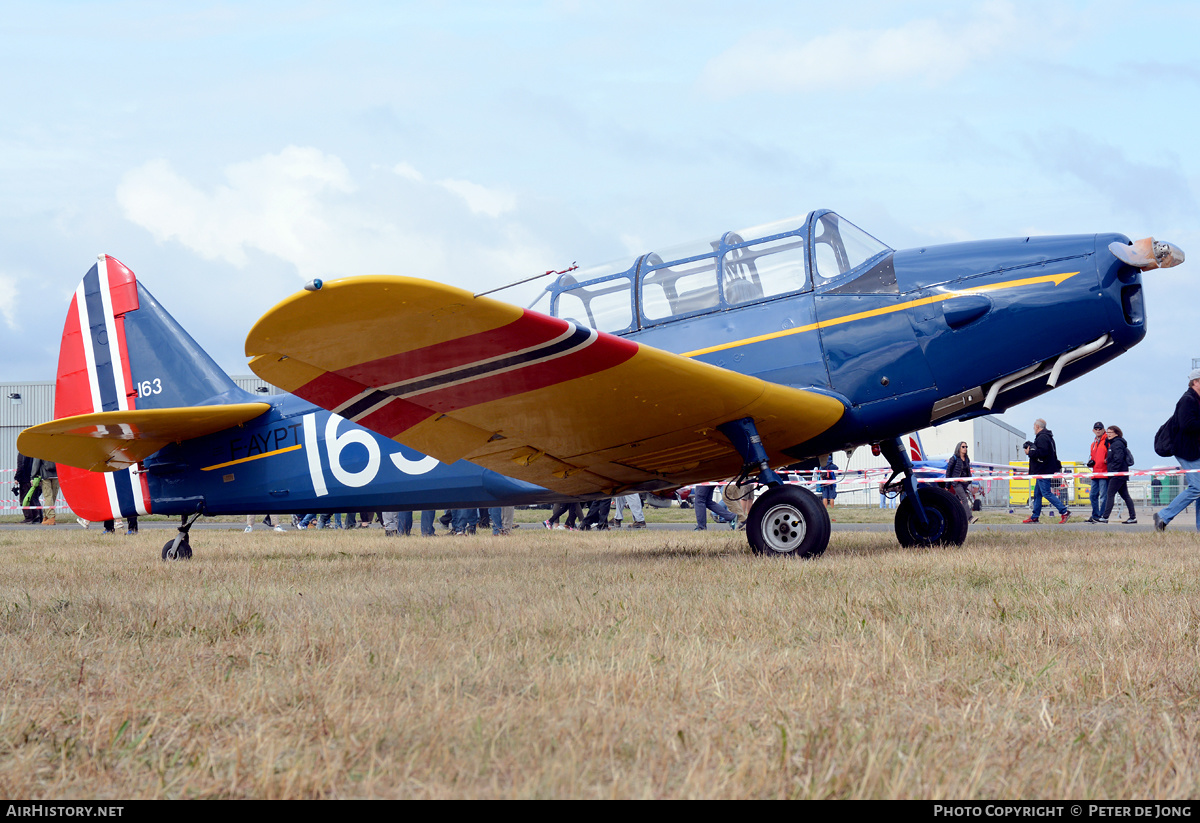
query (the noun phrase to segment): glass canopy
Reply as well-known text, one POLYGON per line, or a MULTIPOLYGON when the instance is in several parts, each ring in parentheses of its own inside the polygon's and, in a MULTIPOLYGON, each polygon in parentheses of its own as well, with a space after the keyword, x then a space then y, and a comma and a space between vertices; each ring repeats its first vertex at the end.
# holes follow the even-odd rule
POLYGON ((840 279, 890 251, 889 247, 831 211, 823 210, 802 217, 725 233, 718 238, 646 253, 637 257, 563 274, 542 293, 530 308, 610 333, 622 333, 689 316, 736 307, 811 290, 814 285, 840 279))

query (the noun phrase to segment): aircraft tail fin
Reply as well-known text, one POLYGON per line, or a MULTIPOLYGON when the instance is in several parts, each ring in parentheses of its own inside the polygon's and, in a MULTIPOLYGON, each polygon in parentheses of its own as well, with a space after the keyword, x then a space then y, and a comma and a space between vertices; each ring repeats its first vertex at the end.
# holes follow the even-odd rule
POLYGON ((923 446, 920 439, 919 433, 915 432, 908 436, 907 441, 910 459, 915 463, 927 459, 923 446))
MULTIPOLYGON (((108 413, 254 402, 256 398, 240 389, 138 282, 133 272, 112 256, 101 255, 76 289, 67 314, 60 350, 54 410, 56 419, 108 413)), ((64 464, 59 471, 60 487, 75 514, 94 521, 151 512, 148 485, 135 466, 119 471, 94 472, 64 464)))

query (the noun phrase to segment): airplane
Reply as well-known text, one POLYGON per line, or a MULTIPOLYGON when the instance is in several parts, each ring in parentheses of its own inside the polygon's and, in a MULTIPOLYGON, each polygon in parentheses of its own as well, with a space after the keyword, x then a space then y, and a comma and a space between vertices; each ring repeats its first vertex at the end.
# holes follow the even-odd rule
POLYGON ((636 491, 660 492, 720 477, 768 487, 752 507, 745 531, 757 554, 814 557, 825 551, 831 532, 827 511, 810 491, 783 483, 775 467, 869 444, 885 456, 904 493, 894 526, 902 546, 963 543, 968 518, 951 493, 930 483, 919 488, 901 435, 937 423, 1004 411, 1105 364, 1141 341, 1147 332, 1141 272, 1183 263, 1184 253, 1172 244, 1111 233, 988 240, 895 250, 828 209, 801 218, 723 234, 687 246, 649 252, 605 266, 558 274, 528 309, 431 281, 408 277, 368 276, 311 282, 260 317, 246 339, 250 368, 264 380, 444 462, 462 459, 567 496, 608 496, 636 491))
POLYGON ((1092 370, 1139 343, 1146 333, 1140 273, 1184 261, 1181 249, 1149 238, 1135 246, 1121 234, 1029 237, 894 250, 829 209, 805 216, 587 270, 558 274, 529 309, 418 278, 373 275, 312 282, 264 314, 247 335, 246 353, 255 374, 297 397, 257 405, 233 384, 115 259, 100 257, 98 288, 82 284, 69 313, 59 374, 58 419, 22 433, 20 451, 110 475, 69 474, 60 481, 72 506, 79 487, 98 511, 207 514, 339 510, 371 501, 404 509, 605 497, 634 491, 661 492, 717 478, 766 487, 751 510, 745 531, 755 554, 811 558, 824 553, 831 534, 828 512, 811 491, 782 482, 776 468, 831 452, 868 445, 884 454, 904 494, 896 515, 896 534, 904 547, 964 543, 968 518, 951 493, 918 483, 901 435, 935 423, 1000 412, 1092 370), (429 477, 407 486, 389 464, 430 466, 429 477), (104 322, 75 317, 85 301, 104 322), (151 305, 152 331, 140 331, 142 312, 151 305), (411 486, 419 497, 395 504, 411 486), (110 474, 136 466, 124 481, 110 474))
POLYGON ((333 513, 354 510, 411 510, 506 505, 555 499, 552 492, 465 462, 446 465, 291 395, 257 396, 238 387, 120 261, 102 254, 74 291, 65 323, 56 380, 55 420, 23 431, 17 439, 20 452, 56 461, 61 491, 76 515, 94 521, 149 514, 181 515, 180 532, 162 548, 163 560, 191 558, 190 527, 200 515, 333 513))

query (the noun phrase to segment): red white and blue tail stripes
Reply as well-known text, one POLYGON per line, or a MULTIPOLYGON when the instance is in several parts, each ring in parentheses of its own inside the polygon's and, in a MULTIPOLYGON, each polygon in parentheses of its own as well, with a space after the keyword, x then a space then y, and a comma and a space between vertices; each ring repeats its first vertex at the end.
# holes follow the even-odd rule
MULTIPOLYGON (((55 417, 135 409, 137 396, 126 345, 124 315, 139 308, 135 274, 114 258, 102 254, 79 284, 69 308, 63 334, 56 386, 55 417)), ((59 466, 59 476, 64 495, 74 512, 90 520, 104 520, 116 517, 150 513, 150 494, 145 480, 135 468, 116 472, 95 473, 67 466, 59 466)))

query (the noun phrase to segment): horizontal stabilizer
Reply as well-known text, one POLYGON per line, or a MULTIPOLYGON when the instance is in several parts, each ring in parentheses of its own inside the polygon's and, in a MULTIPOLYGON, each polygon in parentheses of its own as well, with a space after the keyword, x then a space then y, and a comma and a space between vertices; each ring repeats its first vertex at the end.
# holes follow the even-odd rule
POLYGON ((26 429, 18 437, 18 450, 24 454, 91 471, 108 472, 129 468, 169 444, 207 435, 252 420, 270 409, 267 403, 238 404, 103 412, 66 417, 26 429))

